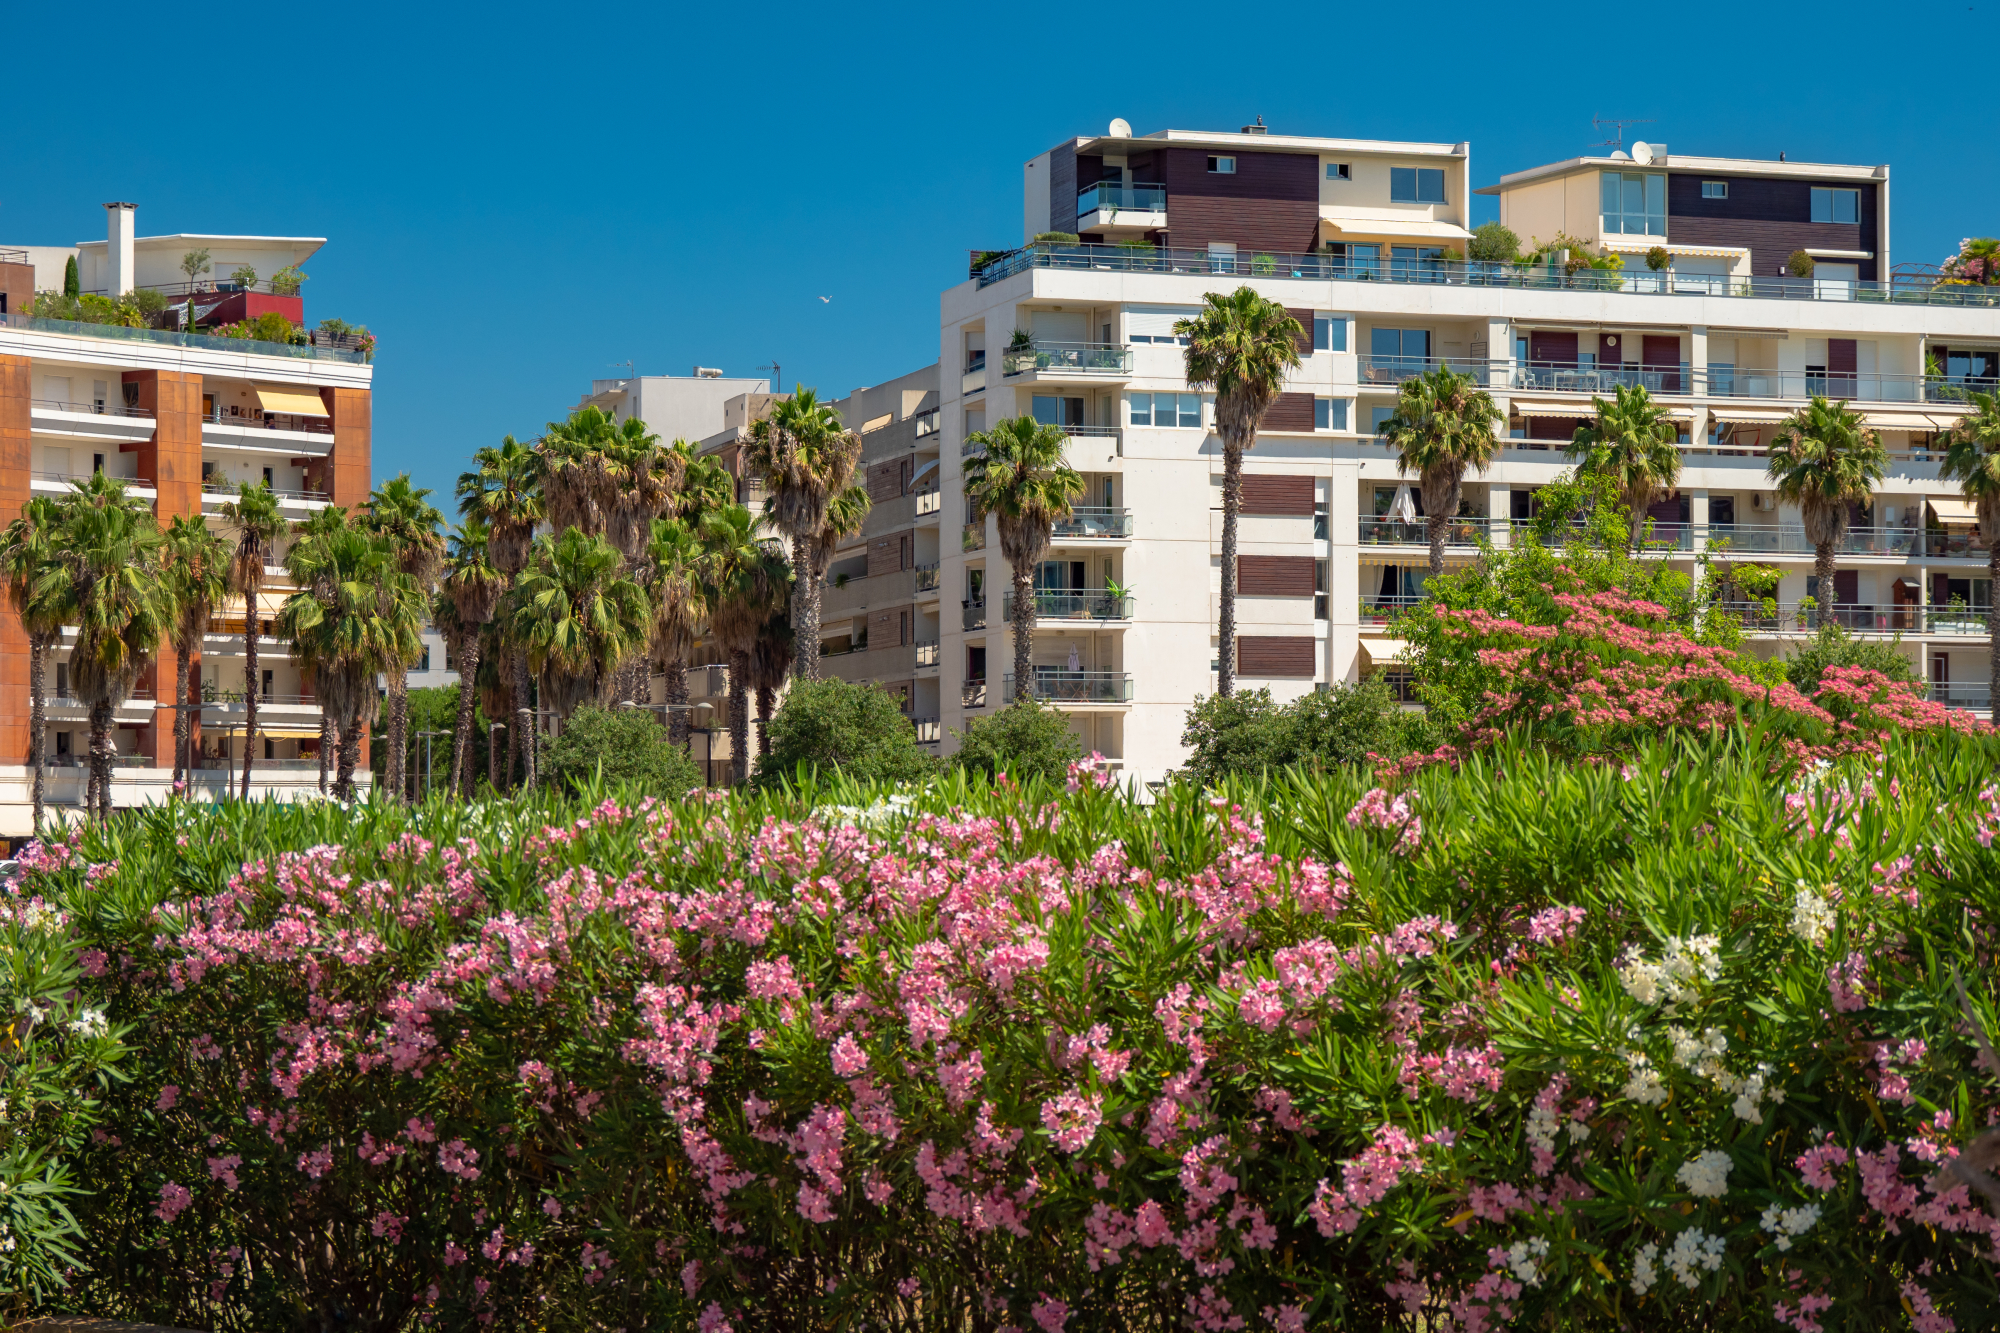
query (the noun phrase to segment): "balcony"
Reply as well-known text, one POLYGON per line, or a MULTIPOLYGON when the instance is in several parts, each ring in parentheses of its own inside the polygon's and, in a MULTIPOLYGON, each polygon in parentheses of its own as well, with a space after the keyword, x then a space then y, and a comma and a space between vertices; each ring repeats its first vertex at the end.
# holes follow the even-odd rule
MULTIPOLYGON (((31 489, 68 491, 72 486, 88 481, 94 473, 71 470, 38 470, 31 473, 31 489)), ((134 476, 129 477, 113 475, 111 479, 122 484, 127 491, 137 496, 151 497, 158 495, 155 485, 150 479, 134 476)))
POLYGON ((152 411, 115 401, 96 401, 76 402, 54 399, 30 399, 31 426, 39 434, 77 436, 131 443, 149 440, 156 429, 152 411))
POLYGON ((1747 630, 1766 633, 1811 633, 1815 629, 1815 610, 1824 610, 1825 617, 1849 632, 1860 635, 1922 635, 1938 637, 1985 638, 1987 633, 1987 607, 1952 604, 1940 607, 1905 603, 1891 605, 1838 603, 1822 609, 1799 603, 1738 602, 1721 604, 1718 609, 1735 617, 1747 630))
POLYGON ((1140 183, 1127 187, 1117 182, 1104 182, 1079 191, 1076 207, 1076 231, 1081 232, 1140 232, 1161 230, 1167 227, 1167 201, 1165 185, 1140 183))
POLYGON ((1363 625, 1386 625, 1392 623, 1396 617, 1424 603, 1427 599, 1421 596, 1363 595, 1359 600, 1358 615, 1359 623, 1363 625))
POLYGON ((915 567, 914 590, 917 594, 934 593, 938 590, 941 576, 940 564, 936 561, 926 564, 920 564, 915 567))
POLYGON ((61 320, 35 318, 10 312, 0 316, 0 327, 53 335, 91 338, 223 352, 234 354, 366 364, 371 358, 370 352, 353 347, 331 345, 331 340, 296 345, 152 328, 137 328, 61 320))
POLYGON ((987 380, 985 355, 982 350, 971 354, 962 374, 961 383, 961 396, 967 396, 985 389, 987 380))
POLYGON ((967 553, 985 550, 985 525, 983 521, 975 523, 966 523, 962 529, 962 552, 967 553))
MULTIPOLYGON (((302 488, 283 488, 274 486, 268 488, 271 494, 282 500, 309 502, 330 502, 331 498, 329 492, 302 488)), ((200 486, 205 497, 219 497, 223 499, 238 499, 241 493, 241 484, 236 484, 204 479, 200 486)))
MULTIPOLYGON (((1394 545, 1428 547, 1429 540, 1426 520, 1420 518, 1412 523, 1384 517, 1369 517, 1359 520, 1359 544, 1366 546, 1394 545)), ((1445 526, 1445 545, 1463 547, 1476 546, 1492 527, 1504 531, 1509 521, 1460 517, 1448 521, 1445 526)))
POLYGON ((1132 370, 1132 348, 1124 344, 1037 341, 1027 345, 1009 347, 1002 355, 1003 378, 1029 377, 1033 382, 1116 379, 1129 377, 1132 370))
POLYGON ((1988 684, 1960 684, 1932 683, 1928 689, 1927 696, 1931 701, 1941 703, 1948 707, 1984 713, 1990 711, 1991 702, 1988 684))
POLYGON ((1511 387, 1517 390, 1588 393, 1594 395, 1614 395, 1618 387, 1642 387, 1650 394, 1682 395, 1696 392, 1702 376, 1696 375, 1689 363, 1682 362, 1675 366, 1654 366, 1582 367, 1567 363, 1526 362, 1513 371, 1511 387))
MULTIPOLYGON (((1133 694, 1131 678, 1128 673, 1109 671, 1070 671, 1064 667, 1036 667, 1029 682, 1030 694, 1037 700, 1070 705, 1105 704, 1129 703, 1133 694)), ((1014 677, 1010 674, 1004 677, 1003 692, 1010 700, 1014 695, 1014 677)))
MULTIPOLYGON (((1834 549, 1841 556, 1880 556, 1900 559, 1924 555, 1985 556, 1983 543, 1977 545, 1969 532, 1928 531, 1911 527, 1850 527, 1834 549)), ((1710 524, 1706 530, 1709 543, 1727 541, 1732 553, 1815 555, 1817 550, 1801 528, 1736 524, 1710 524)), ((1688 535, 1677 544, 1691 550, 1699 530, 1680 525, 1667 525, 1688 535)))
POLYGON ((1056 520, 1052 528, 1052 538, 1067 540, 1123 540, 1131 538, 1133 532, 1131 510, 1123 508, 1095 507, 1074 507, 1069 514, 1056 520))
POLYGON ((986 682, 982 679, 963 682, 961 695, 963 708, 974 709, 987 707, 987 695, 986 682))
POLYGON ((937 515, 941 510, 941 490, 935 486, 927 490, 916 492, 914 496, 914 515, 919 518, 930 515, 937 515))
POLYGON ((987 605, 984 600, 968 601, 963 604, 963 630, 967 631, 984 630, 987 626, 987 605))
MULTIPOLYGON (((1123 594, 1115 595, 1104 589, 1085 590, 1037 590, 1034 595, 1035 615, 1038 622, 1126 622, 1132 618, 1134 597, 1123 594)), ((1010 593, 1003 598, 1003 615, 1008 624, 1014 620, 1014 596, 1010 593)))
POLYGON ((727 665, 722 664, 689 667, 687 671, 687 688, 690 699, 712 699, 726 697, 729 693, 727 665))
POLYGON ((208 426, 232 427, 297 434, 332 435, 334 430, 328 418, 301 414, 267 412, 256 409, 218 408, 201 415, 205 431, 208 426))
POLYGON ((913 717, 909 718, 915 732, 917 743, 924 745, 933 745, 941 743, 942 735, 941 720, 936 717, 913 717))
POLYGON ((918 669, 937 668, 940 664, 940 643, 935 640, 931 641, 920 641, 915 644, 915 665, 918 669))
POLYGON ((1445 367, 1460 375, 1469 375, 1480 387, 1497 388, 1505 384, 1506 361, 1477 359, 1363 355, 1357 358, 1357 379, 1361 387, 1395 387, 1408 380, 1433 373, 1438 367, 1445 367))

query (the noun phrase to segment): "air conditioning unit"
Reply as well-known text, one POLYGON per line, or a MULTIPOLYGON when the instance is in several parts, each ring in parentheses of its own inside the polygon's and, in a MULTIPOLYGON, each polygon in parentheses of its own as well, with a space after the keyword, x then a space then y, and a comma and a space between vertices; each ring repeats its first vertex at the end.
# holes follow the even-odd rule
POLYGON ((1765 512, 1774 512, 1777 508, 1776 498, 1772 493, 1759 492, 1753 493, 1751 506, 1753 510, 1765 512))

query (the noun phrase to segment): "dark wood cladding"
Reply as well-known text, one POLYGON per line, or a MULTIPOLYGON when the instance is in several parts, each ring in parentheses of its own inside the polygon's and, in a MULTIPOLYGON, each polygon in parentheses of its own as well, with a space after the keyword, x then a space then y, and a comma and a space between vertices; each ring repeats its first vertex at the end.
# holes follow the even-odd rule
POLYGON ((1237 172, 1226 175, 1208 172, 1206 149, 1160 149, 1154 159, 1166 190, 1170 241, 1176 247, 1204 248, 1212 241, 1233 242, 1241 252, 1303 253, 1312 250, 1317 240, 1319 224, 1318 158, 1299 154, 1237 152, 1237 172))
POLYGON ((1295 337, 1295 345, 1301 356, 1311 356, 1313 352, 1313 338, 1314 312, 1310 309, 1287 308, 1287 312, 1300 326, 1300 332, 1295 337))
POLYGON ((895 499, 903 493, 901 481, 901 460, 890 460, 870 465, 867 474, 867 490, 871 502, 881 502, 895 499))
POLYGON ((1575 365, 1578 353, 1577 335, 1573 332, 1550 330, 1530 330, 1530 361, 1539 364, 1575 365))
POLYGON ((1262 431, 1309 433, 1314 430, 1314 396, 1309 393, 1281 393, 1268 410, 1261 424, 1262 431))
POLYGON ((1262 515, 1311 516, 1315 511, 1316 492, 1314 478, 1310 476, 1247 474, 1242 478, 1242 496, 1241 513, 1262 515))
POLYGON ((1049 164, 1049 215, 1048 230, 1074 233, 1076 228, 1077 168, 1076 141, 1070 140, 1051 149, 1049 164))
POLYGON ((1251 636, 1237 635, 1237 673, 1243 677, 1312 679, 1316 676, 1315 639, 1308 636, 1251 636))
POLYGON ((1668 173, 1668 240, 1675 244, 1741 246, 1751 249, 1753 273, 1761 277, 1778 276, 1791 252, 1800 249, 1855 250, 1868 252, 1876 257, 1856 261, 1862 281, 1880 278, 1880 195, 1878 182, 1835 180, 1785 179, 1668 173), (1858 225, 1811 222, 1812 188, 1858 189, 1861 215, 1858 225), (1729 197, 1711 200, 1701 197, 1702 180, 1727 179, 1729 197))
POLYGON ((1258 556, 1244 555, 1238 557, 1239 593, 1251 596, 1312 596, 1316 586, 1316 560, 1310 556, 1258 556))

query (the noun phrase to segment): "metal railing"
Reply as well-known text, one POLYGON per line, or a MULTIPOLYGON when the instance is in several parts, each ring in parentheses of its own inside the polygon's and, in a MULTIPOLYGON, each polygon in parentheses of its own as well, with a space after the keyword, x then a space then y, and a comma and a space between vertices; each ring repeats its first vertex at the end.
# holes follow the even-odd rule
POLYGON ((0 248, 0 263, 9 263, 26 264, 31 262, 29 252, 23 249, 5 248, 0 248))
POLYGON ((961 378, 961 396, 968 396, 985 388, 987 381, 987 372, 983 357, 979 361, 963 370, 961 378))
POLYGON ((1010 347, 1002 353, 1002 377, 1045 371, 1071 371, 1083 373, 1130 374, 1132 367, 1132 348, 1127 344, 1047 342, 1039 340, 1030 345, 1010 347))
POLYGON ((1359 603, 1359 621, 1365 624, 1386 624, 1393 620, 1396 616, 1424 603, 1427 599, 1421 596, 1383 595, 1362 594, 1359 603))
POLYGON ((934 486, 928 489, 915 492, 914 511, 915 516, 924 516, 939 513, 941 509, 941 489, 934 486))
POLYGON ((1920 634, 1978 637, 1986 635, 1986 608, 1961 605, 1929 606, 1910 603, 1888 605, 1837 603, 1823 607, 1798 603, 1752 602, 1725 602, 1717 606, 1750 630, 1781 633, 1810 632, 1818 626, 1818 616, 1851 632, 1866 635, 1920 634))
POLYGON ((986 682, 982 679, 965 681, 962 686, 961 696, 963 707, 969 709, 984 708, 987 704, 987 693, 986 682))
POLYGON ((933 591, 938 588, 941 575, 940 564, 935 562, 915 566, 915 591, 920 592, 933 591))
MULTIPOLYGON (((1059 667, 1035 668, 1029 683, 1029 692, 1034 699, 1062 703, 1112 703, 1129 702, 1134 694, 1130 674, 1113 671, 1073 671, 1059 667)), ((1009 673, 1003 679, 1003 692, 1010 700, 1014 694, 1014 677, 1009 673)))
POLYGON ((79 403, 72 401, 36 398, 30 400, 31 409, 52 410, 78 414, 153 419, 155 414, 151 409, 127 405, 120 401, 108 401, 101 403, 94 401, 79 403))
POLYGON ((1476 383, 1488 387, 1499 387, 1504 380, 1508 362, 1500 360, 1363 355, 1357 358, 1357 378, 1361 385, 1394 385, 1430 373, 1444 365, 1459 374, 1472 376, 1476 383))
POLYGON ((1566 363, 1530 361, 1516 366, 1511 377, 1511 387, 1518 390, 1612 394, 1620 387, 1643 387, 1651 394, 1677 395, 1697 392, 1701 378, 1686 361, 1674 366, 1653 365, 1581 366, 1566 363))
POLYGON ((688 692, 691 698, 705 697, 710 698, 726 696, 729 692, 728 669, 725 664, 712 664, 689 667, 687 671, 688 692))
MULTIPOLYGON (((1099 621, 1122 621, 1132 619, 1133 596, 1123 594, 1115 595, 1103 589, 1081 590, 1038 590, 1033 594, 1036 620, 1099 621)), ((1014 596, 1010 593, 1003 598, 1003 618, 1010 624, 1014 618, 1014 596)))
MULTIPOLYGON (((257 694, 258 706, 296 706, 317 705, 317 699, 311 694, 264 691, 257 694)), ((218 690, 204 684, 201 694, 201 701, 204 707, 237 707, 246 704, 244 692, 240 690, 218 690)))
POLYGON ((1080 506, 1072 508, 1069 514, 1057 520, 1052 527, 1052 537, 1068 539, 1115 539, 1131 537, 1133 531, 1131 510, 1125 508, 1080 506))
POLYGON ((209 424, 332 435, 334 429, 327 419, 297 414, 264 412, 259 410, 226 410, 220 407, 200 415, 204 424, 209 424))
POLYGON ((963 606, 963 619, 962 628, 967 631, 985 629, 987 624, 986 601, 967 601, 963 606))
MULTIPOLYGON (((290 772, 316 772, 319 767, 319 758, 265 758, 260 756, 255 759, 252 772, 254 785, 256 775, 267 771, 290 772)), ((241 759, 203 758, 196 761, 193 767, 202 771, 241 771, 241 759)))
MULTIPOLYGON (((282 488, 273 486, 268 488, 271 494, 282 499, 292 499, 330 501, 330 493, 314 489, 282 488)), ((242 483, 205 480, 200 484, 204 494, 215 495, 239 496, 242 483)))
MULTIPOLYGON (((1921 529, 1913 527, 1850 527, 1834 548, 1837 555, 1870 555, 1904 557, 1915 555, 1984 555, 1985 544, 1968 533, 1921 529)), ((1727 541, 1732 553, 1810 555, 1817 550, 1802 529, 1777 525, 1711 524, 1705 529, 1708 543, 1727 541)), ((1689 525, 1655 525, 1656 533, 1663 527, 1688 530, 1691 538, 1682 545, 1691 548, 1702 531, 1689 525)))
POLYGON ((915 665, 920 668, 940 666, 941 657, 941 644, 937 641, 920 641, 915 644, 915 665))
MULTIPOLYGON (((1359 520, 1359 542, 1363 545, 1403 545, 1428 546, 1429 541, 1427 521, 1422 518, 1409 522, 1383 517, 1365 517, 1359 520)), ((1445 524, 1445 543, 1449 546, 1474 546, 1495 524, 1504 529, 1508 521, 1473 517, 1456 517, 1445 524)))
POLYGON ((1119 183, 1106 182, 1082 189, 1077 197, 1076 214, 1080 218, 1091 212, 1125 210, 1152 212, 1164 212, 1166 208, 1166 187, 1159 184, 1136 184, 1128 188, 1119 183))
POLYGON ((371 357, 362 351, 320 345, 279 343, 170 330, 37 318, 10 312, 0 316, 0 322, 9 328, 66 336, 76 336, 293 359, 330 360, 365 364, 371 357))
MULTIPOLYGON (((67 483, 86 481, 96 474, 92 472, 37 470, 30 475, 36 480, 67 483)), ((154 483, 149 479, 135 476, 127 477, 113 475, 111 479, 136 489, 154 487, 154 483)))
POLYGON ((1991 698, 1988 684, 1955 684, 1933 683, 1928 687, 1927 696, 1930 700, 1955 708, 1983 712, 1990 711, 1991 698))
POLYGON ((1586 269, 1568 275, 1558 266, 1382 256, 1371 247, 1359 253, 1212 252, 1205 249, 1038 243, 994 257, 978 269, 976 282, 983 288, 1030 269, 1055 269, 1390 282, 1492 288, 1784 300, 1810 300, 1993 308, 2000 307, 2000 286, 1945 285, 1910 276, 1885 282, 1682 274, 1586 269))
POLYGON ((941 742, 942 736, 940 719, 936 717, 913 717, 909 718, 916 734, 916 739, 919 744, 936 744, 941 742))
MULTIPOLYGON (((74 690, 63 688, 50 689, 46 696, 47 702, 64 706, 87 706, 87 701, 83 700, 74 690)), ((149 686, 131 689, 126 696, 126 702, 151 703, 155 697, 154 691, 149 686)))

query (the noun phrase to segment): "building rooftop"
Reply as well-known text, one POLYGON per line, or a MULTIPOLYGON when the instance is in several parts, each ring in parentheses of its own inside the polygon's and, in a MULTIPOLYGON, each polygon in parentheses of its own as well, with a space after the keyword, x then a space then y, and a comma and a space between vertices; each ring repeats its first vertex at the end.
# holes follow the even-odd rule
POLYGON ((1503 175, 1497 185, 1482 187, 1474 192, 1481 195, 1497 195, 1505 189, 1585 171, 1643 168, 1684 172, 1710 172, 1720 175, 1778 178, 1886 180, 1890 171, 1887 165, 1830 164, 1758 159, 1743 159, 1675 154, 1661 150, 1647 162, 1622 153, 1609 156, 1582 156, 1503 175))
POLYGON ((1450 144, 1408 141, 1388 141, 1272 134, 1262 130, 1228 132, 1167 129, 1144 135, 1110 134, 1078 141, 1077 152, 1088 154, 1125 154, 1163 146, 1218 148, 1272 152, 1378 154, 1404 156, 1468 157, 1469 143, 1450 144))

